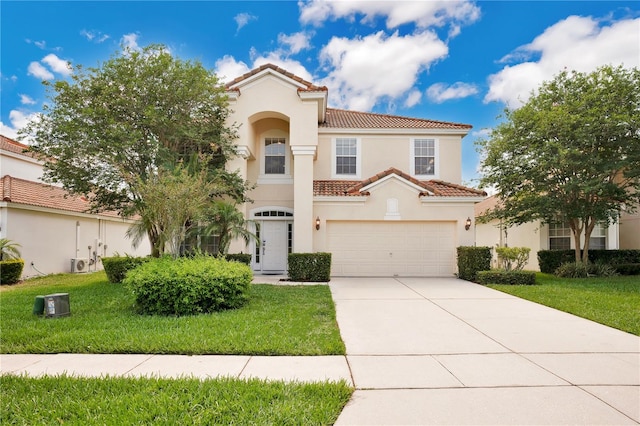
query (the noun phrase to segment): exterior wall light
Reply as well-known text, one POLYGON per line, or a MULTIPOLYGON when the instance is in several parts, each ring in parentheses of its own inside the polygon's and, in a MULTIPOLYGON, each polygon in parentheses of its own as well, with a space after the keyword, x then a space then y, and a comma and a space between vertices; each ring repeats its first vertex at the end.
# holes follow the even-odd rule
POLYGON ((468 217, 465 223, 465 230, 469 231, 468 230, 470 229, 472 222, 470 217, 468 217))
POLYGON ((320 229, 320 220, 319 215, 317 218, 316 216, 315 225, 315 229, 318 230, 320 229))

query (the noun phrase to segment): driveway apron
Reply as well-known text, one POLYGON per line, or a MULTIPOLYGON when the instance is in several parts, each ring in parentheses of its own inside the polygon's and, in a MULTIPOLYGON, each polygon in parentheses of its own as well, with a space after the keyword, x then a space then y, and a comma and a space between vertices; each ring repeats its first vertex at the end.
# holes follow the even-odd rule
POLYGON ((347 349, 347 359, 357 391, 338 419, 337 424, 474 424, 640 424, 640 339, 636 336, 475 284, 453 278, 332 278, 330 286, 336 306, 338 324, 347 349))

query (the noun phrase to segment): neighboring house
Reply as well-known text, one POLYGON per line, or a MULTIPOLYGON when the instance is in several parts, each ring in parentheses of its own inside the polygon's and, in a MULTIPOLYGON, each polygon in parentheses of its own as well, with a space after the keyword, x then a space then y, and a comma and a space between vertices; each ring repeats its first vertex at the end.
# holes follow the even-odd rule
POLYGON ((101 257, 118 254, 146 255, 151 252, 147 241, 142 242, 138 249, 133 249, 125 233, 133 222, 119 217, 114 213, 86 214, 90 204, 81 197, 72 197, 60 187, 44 184, 41 180, 43 164, 28 153, 23 153, 27 146, 0 135, 0 192, 2 196, 0 203, 0 238, 6 238, 21 245, 20 250, 25 263, 23 274, 23 278, 44 274, 68 272, 84 272, 102 269, 101 257))
MULTIPOLYGON (((541 250, 558 249, 574 249, 575 245, 572 233, 568 224, 556 223, 543 225, 539 220, 517 226, 505 227, 499 221, 495 220, 490 222, 476 225, 476 242, 478 246, 486 246, 495 247, 499 246, 522 247, 529 247, 531 250, 529 262, 525 268, 531 270, 539 270, 537 252, 541 250)), ((589 245, 591 249, 640 249, 640 216, 622 213, 619 223, 608 226, 596 225, 592 233, 589 245)), ((475 206, 475 215, 476 219, 484 213, 493 209, 497 203, 496 196, 491 196, 475 206)), ((494 250, 494 267, 496 261, 494 250)))
POLYGON ((246 218, 253 221, 260 243, 247 247, 236 241, 231 251, 250 251, 253 255, 252 266, 256 273, 284 273, 287 268, 287 254, 293 252, 332 252, 332 276, 452 276, 456 271, 456 247, 474 245, 474 204, 485 199, 485 192, 461 186, 461 140, 471 129, 470 125, 415 118, 341 110, 327 107, 328 91, 269 63, 229 82, 226 86, 232 112, 228 123, 238 125, 237 151, 240 155, 226 166, 257 186, 247 195, 254 201, 241 206, 246 218))

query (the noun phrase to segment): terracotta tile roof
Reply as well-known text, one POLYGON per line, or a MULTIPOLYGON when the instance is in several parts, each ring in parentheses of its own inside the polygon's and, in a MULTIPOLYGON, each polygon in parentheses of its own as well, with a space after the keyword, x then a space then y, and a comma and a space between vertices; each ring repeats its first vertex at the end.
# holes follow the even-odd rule
MULTIPOLYGON (((82 213, 86 213, 90 206, 88 201, 82 197, 72 196, 62 188, 17 178, 6 175, 0 179, 0 194, 2 194, 2 201, 39 207, 82 213)), ((103 212, 98 215, 104 216, 115 217, 120 216, 115 212, 103 212)))
POLYGON ((274 64, 268 63, 252 70, 236 78, 225 85, 226 90, 239 90, 232 87, 239 83, 267 69, 270 69, 279 73, 305 86, 305 88, 298 89, 298 91, 308 91, 312 92, 317 91, 328 91, 327 86, 317 86, 312 83, 305 80, 282 68, 278 67, 274 64))
POLYGON ((475 217, 478 217, 493 210, 500 203, 498 198, 494 195, 487 198, 474 206, 475 217))
POLYGON ((0 134, 0 149, 6 151, 30 157, 35 158, 35 154, 31 152, 25 152, 25 150, 29 149, 29 146, 4 136, 0 134))
POLYGON ((435 180, 421 181, 395 168, 391 168, 362 181, 344 180, 315 180, 313 186, 314 196, 357 196, 370 195, 367 191, 362 192, 361 190, 371 184, 389 175, 394 174, 424 189, 426 191, 420 192, 419 196, 458 197, 479 197, 486 196, 486 192, 475 189, 439 180, 435 180))
POLYGON ((319 128, 337 128, 388 129, 436 129, 459 130, 469 130, 473 126, 466 124, 456 123, 415 118, 391 115, 351 111, 331 108, 327 108, 325 122, 319 124, 319 128))

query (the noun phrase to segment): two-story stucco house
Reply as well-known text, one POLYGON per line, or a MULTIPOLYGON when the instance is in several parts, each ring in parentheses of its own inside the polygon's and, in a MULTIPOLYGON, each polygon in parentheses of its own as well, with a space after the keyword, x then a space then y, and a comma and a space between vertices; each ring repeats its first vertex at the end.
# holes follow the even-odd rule
POLYGON ((238 126, 237 150, 240 155, 228 164, 229 169, 236 170, 256 187, 248 196, 254 201, 243 206, 245 217, 254 221, 259 242, 255 247, 233 246, 232 251, 249 250, 253 255, 252 266, 256 273, 276 274, 286 272, 288 252, 332 252, 332 276, 452 276, 456 271, 456 246, 474 244, 474 204, 485 198, 485 193, 461 185, 461 140, 470 131, 470 125, 380 114, 347 111, 327 107, 328 91, 268 63, 226 84, 232 112, 229 121, 238 126))

